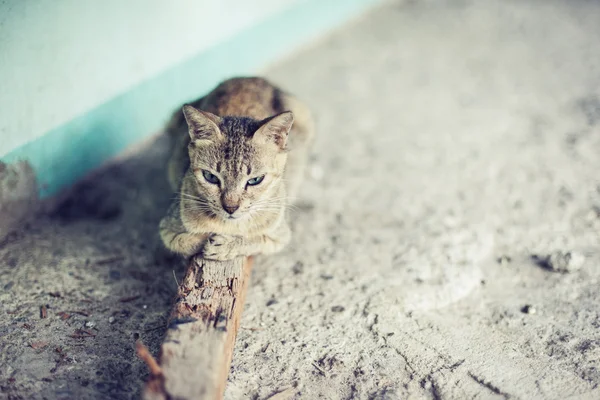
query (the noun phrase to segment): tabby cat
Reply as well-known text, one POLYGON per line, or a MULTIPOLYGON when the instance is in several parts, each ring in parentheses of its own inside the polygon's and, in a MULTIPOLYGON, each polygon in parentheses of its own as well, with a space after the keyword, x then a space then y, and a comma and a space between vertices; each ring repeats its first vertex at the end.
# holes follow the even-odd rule
POLYGON ((314 134, 313 120, 309 109, 296 98, 261 78, 235 78, 223 82, 207 95, 192 103, 183 106, 183 112, 176 112, 166 129, 174 144, 168 167, 169 182, 177 195, 159 226, 161 239, 169 250, 187 257, 201 253, 204 258, 221 261, 261 253, 267 254, 280 251, 290 240, 290 230, 285 216, 290 200, 296 196, 301 181, 309 147, 314 134))

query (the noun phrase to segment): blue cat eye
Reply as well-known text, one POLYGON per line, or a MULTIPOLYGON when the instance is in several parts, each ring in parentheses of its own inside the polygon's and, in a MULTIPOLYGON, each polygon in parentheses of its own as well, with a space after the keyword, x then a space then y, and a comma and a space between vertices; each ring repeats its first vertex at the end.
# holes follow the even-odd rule
POLYGON ((206 170, 203 170, 202 173, 206 181, 212 184, 219 184, 220 182, 219 178, 217 176, 206 170))
POLYGON ((266 175, 261 175, 263 176, 256 177, 249 180, 247 182, 248 185, 253 186, 260 184, 263 180, 265 176, 266 175))

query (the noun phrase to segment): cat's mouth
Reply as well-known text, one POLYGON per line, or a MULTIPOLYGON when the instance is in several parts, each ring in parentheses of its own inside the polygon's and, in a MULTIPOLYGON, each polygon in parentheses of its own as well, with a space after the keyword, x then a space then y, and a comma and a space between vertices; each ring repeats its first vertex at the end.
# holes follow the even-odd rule
POLYGON ((229 214, 223 215, 223 219, 228 221, 232 221, 241 219, 243 216, 244 215, 239 213, 237 214, 233 214, 235 215, 229 214))

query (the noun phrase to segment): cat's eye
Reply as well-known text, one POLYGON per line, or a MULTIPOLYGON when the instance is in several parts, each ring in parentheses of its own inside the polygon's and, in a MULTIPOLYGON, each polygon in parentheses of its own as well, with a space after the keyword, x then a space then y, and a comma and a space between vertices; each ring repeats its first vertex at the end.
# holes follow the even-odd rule
POLYGON ((220 182, 219 178, 217 176, 206 170, 203 170, 202 173, 206 181, 212 184, 219 184, 220 182))
POLYGON ((260 184, 263 180, 265 176, 266 175, 261 175, 263 176, 256 177, 251 179, 247 181, 247 184, 250 186, 254 186, 260 184))

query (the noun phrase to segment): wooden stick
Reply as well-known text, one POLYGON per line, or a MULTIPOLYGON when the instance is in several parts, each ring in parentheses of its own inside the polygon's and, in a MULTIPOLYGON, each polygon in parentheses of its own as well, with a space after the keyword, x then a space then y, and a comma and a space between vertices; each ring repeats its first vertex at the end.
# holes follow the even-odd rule
POLYGON ((136 351, 138 356, 146 363, 150 370, 151 377, 158 377, 162 376, 162 370, 158 364, 156 360, 151 354, 145 345, 139 340, 136 343, 136 351))
POLYGON ((161 347, 158 365, 150 355, 141 351, 140 356, 151 368, 151 378, 144 388, 142 397, 146 400, 190 399, 206 399, 215 400, 222 399, 231 363, 236 335, 238 331, 252 265, 252 258, 235 260, 227 262, 215 262, 196 257, 189 262, 185 276, 178 289, 177 299, 170 316, 166 336, 161 347))

